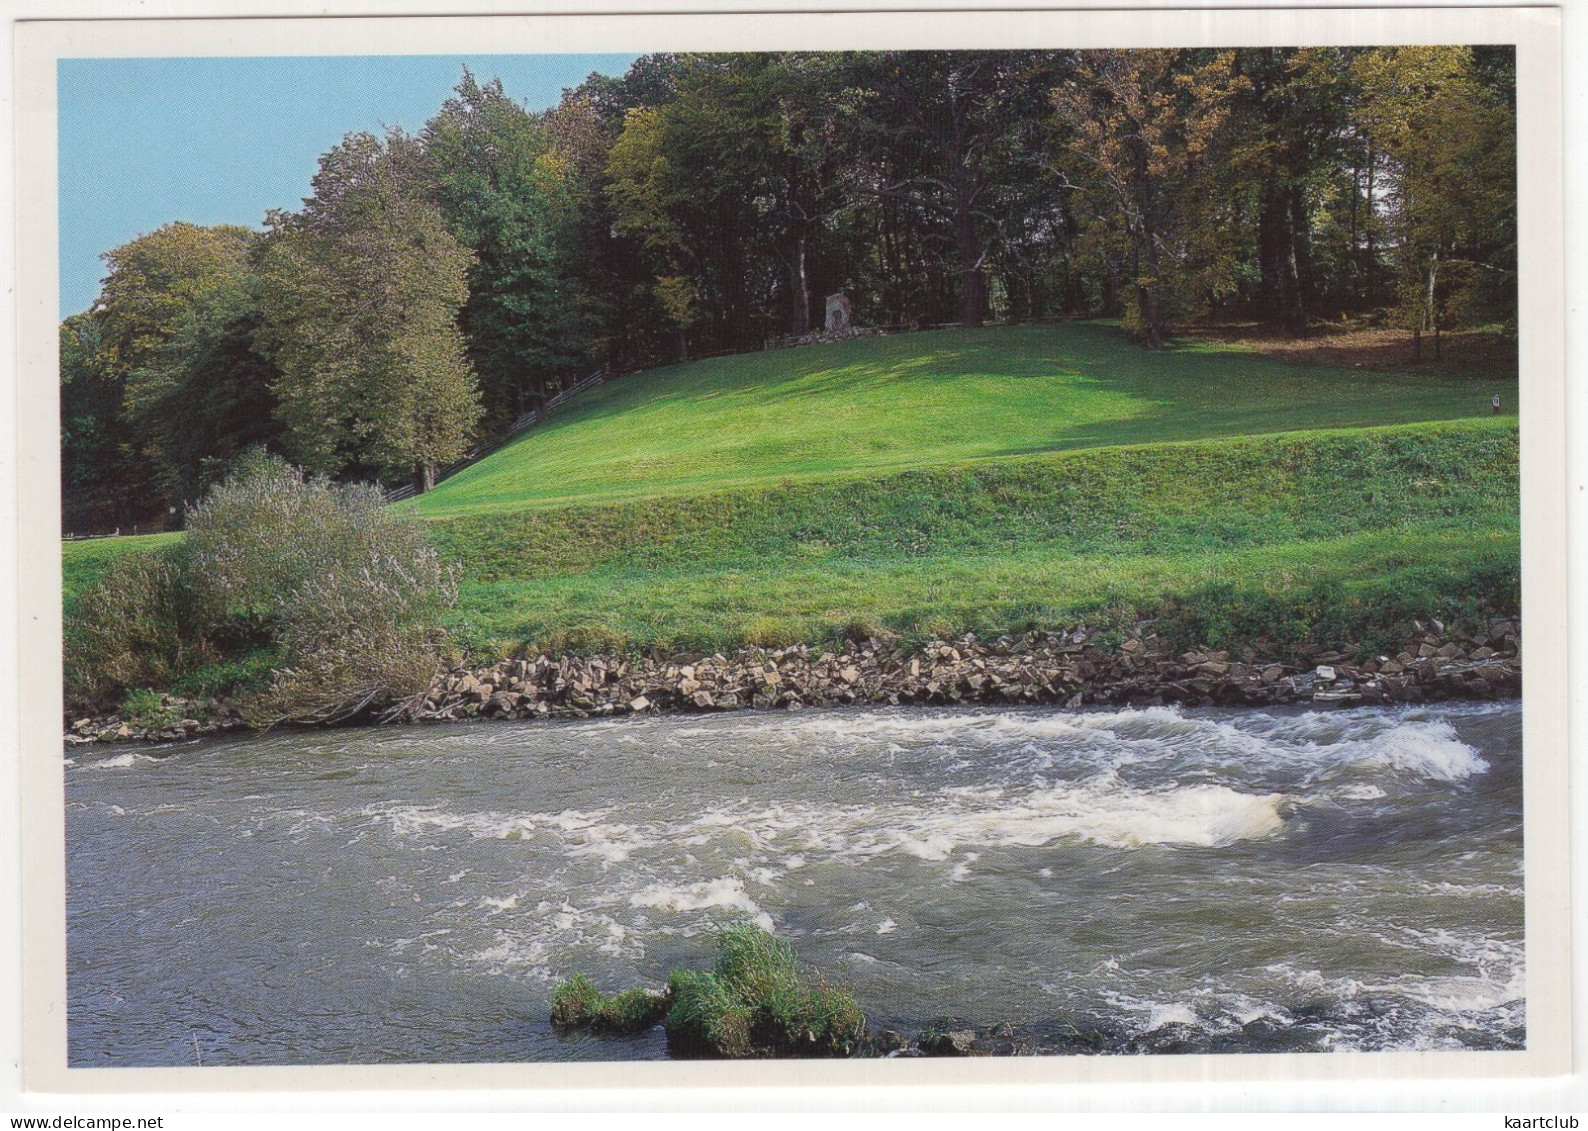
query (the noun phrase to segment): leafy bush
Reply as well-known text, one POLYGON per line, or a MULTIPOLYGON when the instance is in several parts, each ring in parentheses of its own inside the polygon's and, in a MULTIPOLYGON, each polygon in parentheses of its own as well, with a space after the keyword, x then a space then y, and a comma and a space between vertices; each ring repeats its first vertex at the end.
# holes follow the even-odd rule
POLYGON ((285 597, 317 579, 369 572, 372 582, 368 595, 379 603, 382 614, 400 616, 437 595, 425 587, 435 556, 421 525, 386 508, 380 488, 366 484, 336 485, 321 477, 310 478, 278 457, 257 453, 187 514, 185 548, 194 573, 202 577, 206 595, 219 604, 221 615, 267 619, 284 616, 285 597))
POLYGON ((166 704, 162 695, 150 689, 139 689, 130 692, 122 703, 121 714, 124 720, 136 728, 144 730, 157 730, 175 723, 182 717, 176 709, 166 704))
POLYGON ((239 675, 257 680, 255 657, 272 654, 279 661, 266 691, 252 700, 250 714, 255 723, 338 721, 424 693, 436 671, 441 615, 457 595, 451 572, 441 565, 418 520, 391 512, 378 488, 311 479, 274 456, 256 455, 187 514, 187 538, 158 555, 129 555, 80 596, 68 629, 68 689, 81 697, 133 686, 168 686, 179 678, 230 660, 239 675))
POLYGON ((262 457, 217 488, 188 515, 186 549, 193 575, 202 578, 209 612, 219 623, 240 626, 237 636, 254 644, 260 629, 283 651, 283 662, 267 692, 253 702, 250 713, 255 723, 341 721, 373 707, 421 695, 435 674, 440 615, 455 597, 455 585, 416 520, 392 512, 378 487, 334 484, 305 474, 274 457, 262 457))
POLYGON ((171 692, 184 697, 201 699, 226 695, 245 696, 262 692, 269 687, 280 664, 279 649, 271 647, 242 653, 189 669, 171 687, 171 692))
POLYGON ((104 575, 84 589, 66 621, 63 644, 64 671, 68 699, 77 704, 109 704, 129 687, 166 686, 188 664, 201 657, 202 649, 195 638, 195 619, 183 556, 168 549, 150 553, 133 553, 112 561, 104 575))

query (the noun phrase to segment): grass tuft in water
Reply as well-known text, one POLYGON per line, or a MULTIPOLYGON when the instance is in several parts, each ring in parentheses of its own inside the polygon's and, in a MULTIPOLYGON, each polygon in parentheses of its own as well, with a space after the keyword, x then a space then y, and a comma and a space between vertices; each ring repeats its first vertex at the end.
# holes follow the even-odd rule
POLYGON ((671 999, 668 994, 658 994, 636 988, 610 996, 603 996, 585 975, 578 974, 557 986, 551 1001, 551 1023, 558 1028, 586 1028, 595 1033, 620 1035, 644 1032, 660 1022, 667 1014, 671 999))
POLYGON ((735 1057, 836 1057, 850 1055, 865 1034, 865 1018, 849 991, 829 985, 818 972, 802 973, 790 945, 751 923, 729 925, 719 937, 716 967, 711 974, 677 971, 668 984, 674 1001, 667 1019, 668 1047, 679 1055, 735 1057))
POLYGON ((584 1028, 596 1034, 640 1033, 665 1018, 669 1052, 679 1057, 756 1058, 783 1057, 841 1057, 851 1055, 866 1036, 865 1018, 849 991, 829 985, 816 970, 801 972, 791 946, 750 923, 726 927, 719 936, 717 960, 713 971, 673 970, 663 995, 636 988, 607 998, 581 973, 558 985, 551 1000, 551 1022, 558 1028, 584 1028))

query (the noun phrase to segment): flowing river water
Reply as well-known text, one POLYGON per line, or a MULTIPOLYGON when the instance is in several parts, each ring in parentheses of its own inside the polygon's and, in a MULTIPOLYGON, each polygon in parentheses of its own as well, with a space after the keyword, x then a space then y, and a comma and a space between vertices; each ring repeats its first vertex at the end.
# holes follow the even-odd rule
POLYGON ((873 1027, 913 1032, 948 1014, 979 1026, 1005 1022, 1054 1052, 1080 1034, 1102 1051, 1298 1051, 1520 1047, 1524 1042, 1520 703, 1356 710, 863 710, 279 733, 151 748, 73 748, 67 762, 69 1050, 73 1066, 453 1062, 666 1057, 661 1031, 622 1040, 555 1033, 546 1018, 554 982, 582 970, 605 990, 662 985, 671 966, 709 966, 715 928, 741 918, 772 928, 830 980, 849 985, 873 1027))

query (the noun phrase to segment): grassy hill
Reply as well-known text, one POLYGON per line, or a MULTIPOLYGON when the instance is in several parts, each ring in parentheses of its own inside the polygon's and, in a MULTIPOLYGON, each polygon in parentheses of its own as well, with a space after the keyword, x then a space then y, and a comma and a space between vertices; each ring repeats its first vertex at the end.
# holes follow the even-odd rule
POLYGON ((585 394, 550 422, 445 482, 414 504, 426 517, 571 502, 599 502, 881 473, 944 463, 1017 457, 1075 449, 1327 428, 1359 427, 1484 415, 1496 392, 1514 409, 1516 383, 1287 365, 1259 355, 1203 344, 1174 351, 1148 352, 1109 325, 1063 324, 929 332, 711 359, 635 374, 585 394))
POLYGON ((1412 616, 1462 617, 1488 606, 1515 608, 1519 540, 1516 425, 1502 419, 1116 448, 924 469, 834 483, 803 483, 691 496, 466 515, 438 522, 433 531, 445 554, 466 566, 458 627, 483 653, 509 651, 528 640, 548 652, 623 648, 716 650, 748 642, 772 645, 882 631, 924 636, 1127 619, 1174 610, 1188 632, 1214 643, 1267 636, 1281 644, 1317 634, 1390 634, 1412 616))
POLYGON ((100 538, 62 542, 63 570, 63 592, 65 611, 69 615, 76 596, 86 586, 99 578, 114 559, 126 553, 157 550, 178 540, 182 535, 175 533, 100 538))
MULTIPOLYGON (((1515 415, 1489 415, 1491 395, 1515 406, 1515 379, 1476 380, 1289 365, 1210 344, 1150 354, 1108 326, 1064 325, 923 333, 696 362, 633 375, 587 394, 550 422, 410 503, 464 577, 453 629, 471 652, 701 649, 825 640, 860 631, 924 636, 1160 616, 1177 632, 1212 643, 1313 638, 1390 639, 1411 616, 1457 617, 1516 609, 1519 570, 1518 443, 1515 415)), ((66 545, 68 590, 87 582, 131 539, 66 545)))

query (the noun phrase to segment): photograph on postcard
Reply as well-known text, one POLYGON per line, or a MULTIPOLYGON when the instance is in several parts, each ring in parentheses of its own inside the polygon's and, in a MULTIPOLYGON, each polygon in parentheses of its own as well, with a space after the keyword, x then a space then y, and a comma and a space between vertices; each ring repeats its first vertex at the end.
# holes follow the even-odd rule
POLYGON ((1186 46, 77 57, 56 60, 66 1059, 71 1069, 728 1060, 1517 1052, 1531 1047, 1523 840, 1522 466, 1528 322, 1519 312, 1517 48, 1510 41, 1241 45, 1186 46))

